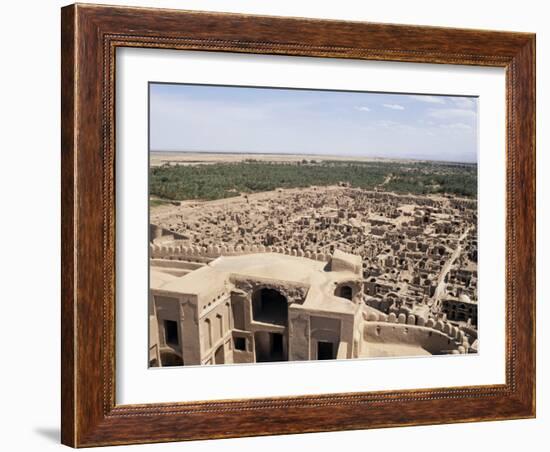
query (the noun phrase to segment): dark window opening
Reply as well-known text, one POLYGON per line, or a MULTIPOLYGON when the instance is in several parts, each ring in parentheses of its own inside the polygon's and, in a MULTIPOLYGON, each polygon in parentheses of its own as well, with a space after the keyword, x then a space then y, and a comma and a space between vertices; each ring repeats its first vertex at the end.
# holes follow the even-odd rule
POLYGON ((276 357, 282 356, 283 352, 283 338, 282 334, 280 334, 272 333, 271 354, 276 357))
POLYGON ((327 360, 334 359, 333 347, 333 343, 331 342, 325 342, 319 341, 317 345, 317 359, 320 360, 327 360))
POLYGON ((175 354, 171 353, 161 353, 161 362, 163 367, 170 366, 182 366, 185 364, 184 363, 181 357, 175 354))
POLYGON ((265 332, 261 331, 255 333, 255 346, 256 362, 266 362, 283 361, 287 360, 287 354, 284 347, 283 334, 278 333, 265 332))
POLYGON ((253 317, 256 321, 286 326, 288 322, 288 303, 286 298, 276 290, 267 288, 264 288, 255 292, 252 298, 253 317))
POLYGON ((247 351, 246 350, 246 338, 242 337, 235 337, 234 340, 234 346, 235 350, 247 351))
POLYGON ((178 326, 176 321, 169 320, 165 320, 164 323, 165 336, 165 340, 166 344, 179 345, 178 326))
POLYGON ((353 292, 351 287, 347 285, 346 285, 339 287, 339 294, 338 296, 345 299, 352 300, 352 298, 353 292))

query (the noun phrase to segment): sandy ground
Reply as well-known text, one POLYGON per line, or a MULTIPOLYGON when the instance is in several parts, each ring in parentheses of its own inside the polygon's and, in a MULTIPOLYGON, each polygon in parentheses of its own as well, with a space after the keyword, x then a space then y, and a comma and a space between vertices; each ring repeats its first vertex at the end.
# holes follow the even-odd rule
POLYGON ((314 160, 318 161, 327 160, 355 161, 364 162, 372 161, 395 162, 412 162, 415 160, 390 159, 370 157, 365 157, 334 155, 315 155, 293 154, 287 154, 223 153, 174 152, 160 151, 150 151, 150 166, 159 166, 166 163, 184 165, 211 164, 224 162, 227 163, 236 163, 251 159, 268 162, 296 162, 304 160, 314 160))
POLYGON ((294 188, 286 189, 278 189, 270 191, 260 192, 209 201, 191 200, 185 201, 181 201, 179 206, 175 206, 170 204, 151 207, 150 216, 150 222, 158 224, 175 215, 186 215, 192 217, 194 212, 200 213, 202 209, 215 206, 221 206, 228 207, 233 206, 236 208, 246 208, 247 203, 252 203, 256 201, 265 201, 272 199, 284 198, 289 196, 303 194, 307 192, 320 193, 326 193, 330 191, 344 190, 342 187, 334 186, 324 186, 322 187, 294 188))
MULTIPOLYGON (((257 201, 266 201, 270 199, 281 199, 281 201, 290 196, 308 193, 315 193, 320 196, 332 192, 353 189, 336 186, 314 186, 306 188, 296 188, 284 189, 280 188, 272 191, 260 192, 209 201, 193 200, 180 201, 180 205, 169 204, 156 206, 151 206, 150 213, 150 222, 156 224, 161 224, 169 219, 178 215, 184 215, 188 218, 192 218, 196 213, 200 213, 203 209, 216 206, 223 206, 227 208, 231 206, 237 209, 247 208, 246 205, 257 201)), ((378 219, 398 225, 411 218, 403 216, 396 219, 390 219, 386 217, 381 217, 373 216, 373 219, 378 219)), ((444 201, 446 198, 440 195, 417 195, 440 201, 444 201)), ((414 211, 415 205, 411 204, 402 206, 401 210, 410 212, 414 211)), ((395 195, 406 197, 410 196, 404 194, 400 195, 390 192, 395 195)))
POLYGON ((400 356, 398 357, 417 356, 431 356, 430 353, 419 346, 412 345, 391 343, 387 344, 383 343, 375 343, 369 342, 365 344, 365 351, 359 356, 364 358, 381 357, 393 357, 400 356))

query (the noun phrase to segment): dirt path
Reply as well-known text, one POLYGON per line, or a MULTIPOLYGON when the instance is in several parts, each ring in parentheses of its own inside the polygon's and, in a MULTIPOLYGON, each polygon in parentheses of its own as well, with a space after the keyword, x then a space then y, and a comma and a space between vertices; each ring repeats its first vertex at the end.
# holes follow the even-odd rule
POLYGON ((460 254, 462 250, 462 244, 465 238, 470 231, 471 228, 468 228, 460 237, 458 241, 458 245, 449 258, 443 267, 438 278, 438 283, 431 301, 429 306, 434 306, 438 304, 445 289, 447 284, 445 281, 445 279, 452 266, 460 254))
POLYGON ((387 175, 382 183, 377 186, 377 188, 381 188, 388 184, 393 178, 393 176, 391 173, 387 175))

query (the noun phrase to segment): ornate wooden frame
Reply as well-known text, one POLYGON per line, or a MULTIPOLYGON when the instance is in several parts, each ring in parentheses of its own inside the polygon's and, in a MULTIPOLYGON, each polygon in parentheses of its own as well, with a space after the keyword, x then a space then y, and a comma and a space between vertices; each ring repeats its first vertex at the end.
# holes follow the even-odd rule
POLYGON ((226 14, 86 5, 77 4, 62 8, 62 413, 62 443, 75 447, 385 427, 535 417, 535 38, 534 34, 226 14), (506 384, 500 385, 219 401, 120 406, 115 403, 115 361, 114 357, 115 309, 115 185, 114 100, 115 48, 123 46, 362 59, 505 67, 506 73, 507 132, 506 157, 507 174, 506 267, 506 384))

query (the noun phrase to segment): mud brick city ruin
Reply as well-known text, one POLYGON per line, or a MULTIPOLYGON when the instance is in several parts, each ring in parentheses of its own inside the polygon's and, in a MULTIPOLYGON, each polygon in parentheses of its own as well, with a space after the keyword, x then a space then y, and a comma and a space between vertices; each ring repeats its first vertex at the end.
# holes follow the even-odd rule
MULTIPOLYGON (((475 197, 423 189, 424 193, 392 188, 399 176, 417 170, 415 164, 404 164, 396 168, 394 164, 372 187, 361 187, 344 180, 336 183, 291 187, 286 184, 274 189, 235 193, 203 199, 168 200, 151 195, 150 226, 149 364, 153 367, 191 365, 477 353, 478 348, 477 271, 477 202, 475 197)), ((151 166, 168 170, 203 167, 213 172, 219 165, 247 165, 246 161, 235 162, 186 160, 165 162, 160 157, 151 166)), ((311 166, 322 167, 324 161, 269 162, 269 165, 287 165, 286 171, 309 171, 311 166)), ((463 168, 429 166, 445 181, 463 168)), ((172 175, 162 172, 163 182, 170 183, 172 175)))

